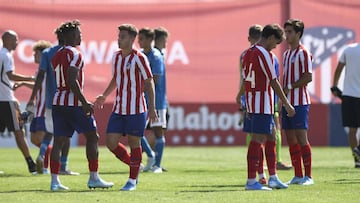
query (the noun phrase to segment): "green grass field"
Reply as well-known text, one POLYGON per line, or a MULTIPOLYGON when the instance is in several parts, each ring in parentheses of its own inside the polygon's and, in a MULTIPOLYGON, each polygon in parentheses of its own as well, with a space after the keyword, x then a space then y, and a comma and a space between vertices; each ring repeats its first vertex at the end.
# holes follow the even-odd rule
MULTIPOLYGON (((102 178, 115 183, 113 188, 106 190, 98 189, 92 192, 86 186, 88 178, 87 162, 85 158, 85 148, 71 148, 69 165, 72 170, 82 173, 80 176, 60 176, 62 183, 72 189, 67 192, 53 192, 49 191, 50 175, 32 175, 28 173, 25 162, 18 149, 12 148, 0 148, 0 169, 6 173, 0 175, 0 202, 87 202, 209 202, 323 202, 358 202, 360 189, 360 169, 355 169, 350 150, 346 147, 337 148, 319 147, 313 147, 313 176, 316 184, 312 186, 305 186, 291 185, 287 190, 261 191, 244 191, 244 185, 247 177, 246 166, 246 147, 166 147, 162 165, 170 171, 162 174, 141 173, 139 177, 139 183, 136 191, 126 192, 119 191, 128 178, 128 167, 121 163, 104 147, 100 148, 100 166, 99 170, 102 178)), ((293 170, 288 171, 278 171, 279 178, 285 182, 293 176, 293 170)), ((289 162, 288 150, 284 146, 282 156, 285 162, 289 162)), ((35 148, 31 148, 34 157, 39 151, 35 148)))

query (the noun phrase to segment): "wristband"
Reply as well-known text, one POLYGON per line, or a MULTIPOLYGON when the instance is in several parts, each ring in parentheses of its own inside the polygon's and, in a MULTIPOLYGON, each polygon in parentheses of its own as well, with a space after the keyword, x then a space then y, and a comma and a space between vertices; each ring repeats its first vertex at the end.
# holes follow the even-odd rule
POLYGON ((287 85, 288 90, 294 89, 293 88, 291 84, 290 84, 287 85))

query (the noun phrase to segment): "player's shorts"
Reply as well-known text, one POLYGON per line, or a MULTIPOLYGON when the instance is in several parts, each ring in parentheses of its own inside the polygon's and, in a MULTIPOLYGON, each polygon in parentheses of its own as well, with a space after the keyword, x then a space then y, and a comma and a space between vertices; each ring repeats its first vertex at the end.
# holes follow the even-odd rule
POLYGON ((342 112, 342 119, 343 125, 344 127, 359 128, 360 126, 360 98, 358 98, 347 96, 343 96, 342 99, 342 106, 341 104, 342 112))
POLYGON ((45 119, 45 117, 34 117, 31 122, 30 127, 30 132, 34 133, 38 131, 42 131, 46 132, 45 119))
POLYGON ((129 135, 142 137, 144 133, 145 129, 147 113, 136 114, 132 115, 122 115, 114 113, 113 112, 110 116, 106 132, 109 134, 109 133, 113 133, 125 135, 129 135))
POLYGON ((96 126, 96 122, 93 116, 86 116, 81 106, 53 106, 52 109, 52 114, 54 129, 54 136, 64 136, 71 137, 74 133, 74 131, 77 131, 77 133, 85 133, 95 131, 97 130, 96 126))
POLYGON ((20 118, 20 111, 18 103, 15 101, 0 101, 0 115, 1 113, 0 120, 0 132, 4 132, 6 128, 9 132, 11 132, 16 131, 22 129, 22 125, 21 127, 19 122, 20 118))
POLYGON ((288 117, 287 114, 287 113, 284 107, 282 107, 282 129, 286 130, 297 129, 308 129, 308 114, 310 106, 311 105, 304 105, 300 106, 294 106, 296 114, 292 117, 288 117))
POLYGON ((272 130, 275 124, 274 123, 274 119, 272 114, 261 114, 247 113, 247 115, 244 119, 244 124, 243 131, 249 133, 262 134, 266 134, 270 135, 272 134, 272 130))
POLYGON ((151 127, 161 126, 163 130, 164 129, 167 129, 168 122, 170 117, 168 109, 164 109, 162 110, 156 110, 157 114, 159 118, 159 121, 155 123, 150 124, 150 123, 147 119, 146 126, 146 130, 150 130, 153 128, 151 127), (164 116, 162 111, 165 111, 165 125, 164 122, 164 116))

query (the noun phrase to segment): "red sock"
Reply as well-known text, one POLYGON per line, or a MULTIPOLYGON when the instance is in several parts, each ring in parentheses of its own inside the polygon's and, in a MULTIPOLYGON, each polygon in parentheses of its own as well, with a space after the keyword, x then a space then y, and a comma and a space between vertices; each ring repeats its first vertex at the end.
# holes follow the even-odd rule
POLYGON ((248 179, 255 179, 256 177, 256 173, 259 167, 260 153, 261 144, 255 141, 251 141, 248 148, 247 156, 247 160, 248 170, 247 168, 248 174, 248 179))
POLYGON ((142 151, 141 147, 139 147, 131 149, 130 166, 130 173, 129 178, 133 179, 137 179, 137 178, 139 171, 140 165, 142 158, 142 151))
POLYGON ((44 162, 44 168, 48 168, 49 160, 52 148, 52 145, 48 145, 48 147, 45 153, 44 162))
POLYGON ((127 151, 126 147, 123 144, 119 143, 118 142, 118 146, 113 150, 110 151, 120 160, 128 165, 130 164, 130 155, 127 151))
POLYGON ((98 159, 94 159, 96 160, 88 160, 88 167, 90 172, 97 172, 98 170, 98 159))
POLYGON ((276 174, 276 145, 275 141, 266 141, 265 146, 265 152, 267 164, 268 169, 270 177, 271 176, 276 174))
POLYGON ((258 174, 263 174, 264 172, 264 163, 263 165, 264 161, 264 146, 262 145, 261 144, 259 158, 258 170, 258 174))
POLYGON ((50 160, 50 168, 51 174, 59 174, 60 168, 60 162, 58 161, 54 161, 50 160))
POLYGON ((296 144, 289 146, 289 148, 292 164, 294 168, 295 176, 299 177, 303 177, 302 168, 302 160, 301 149, 299 144, 296 144))
POLYGON ((311 178, 311 172, 312 160, 311 147, 309 143, 301 147, 301 151, 302 155, 303 163, 305 170, 305 176, 307 176, 311 178))

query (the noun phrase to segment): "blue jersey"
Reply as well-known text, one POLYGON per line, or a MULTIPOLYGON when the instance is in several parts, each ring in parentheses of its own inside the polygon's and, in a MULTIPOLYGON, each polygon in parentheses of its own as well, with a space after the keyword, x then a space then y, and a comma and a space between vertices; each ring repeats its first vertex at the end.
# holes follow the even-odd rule
POLYGON ((51 60, 52 58, 58 50, 58 49, 62 47, 63 46, 57 45, 47 49, 43 50, 40 64, 39 69, 45 71, 46 75, 46 107, 48 108, 52 108, 52 102, 56 89, 56 84, 54 71, 51 65, 51 60))
MULTIPOLYGON (((164 57, 160 50, 156 48, 152 48, 149 52, 144 54, 147 56, 147 57, 150 64, 150 67, 152 71, 152 74, 158 78, 156 82, 155 83, 155 107, 157 110, 162 109, 166 109, 167 107, 166 86, 166 73, 165 66, 164 57)), ((148 98, 146 94, 146 99, 148 98)))

